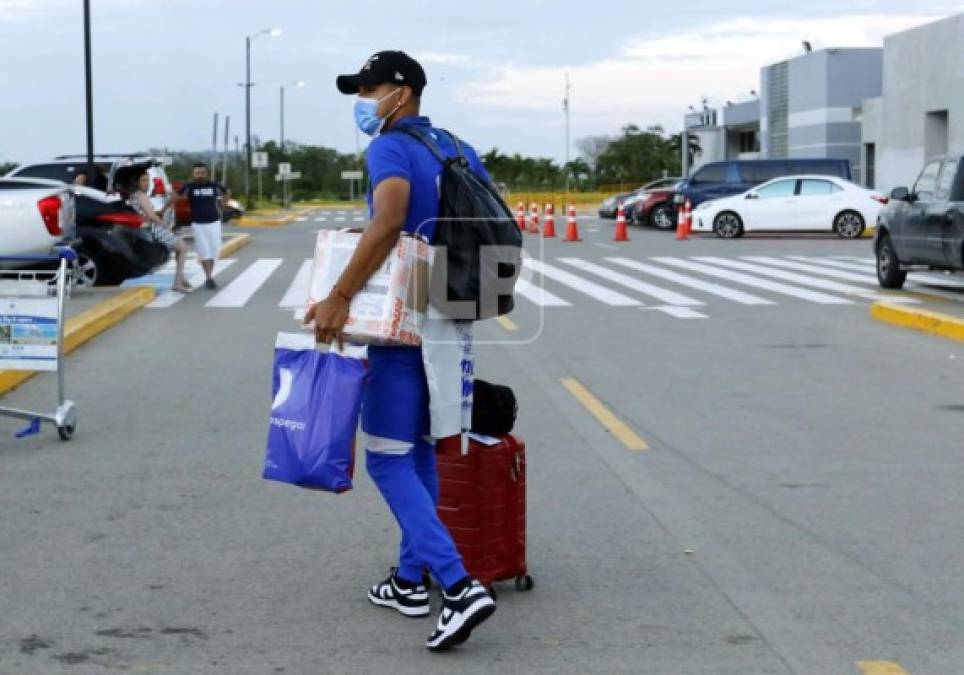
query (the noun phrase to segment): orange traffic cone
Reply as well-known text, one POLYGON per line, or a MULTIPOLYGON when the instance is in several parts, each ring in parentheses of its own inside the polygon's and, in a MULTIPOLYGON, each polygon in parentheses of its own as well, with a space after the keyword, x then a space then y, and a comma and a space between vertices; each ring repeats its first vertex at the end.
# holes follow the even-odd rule
POLYGON ((525 231, 526 227, 525 207, 524 203, 520 201, 517 205, 516 221, 518 227, 521 231, 525 231))
POLYGON ((538 234, 540 230, 539 227, 539 215, 538 206, 536 203, 532 203, 530 209, 530 225, 528 231, 529 233, 538 234))
POLYGON ((576 211, 574 205, 570 204, 568 207, 567 224, 567 231, 564 241, 571 242, 577 242, 582 240, 579 236, 578 227, 576 219, 576 211))
POLYGON ((686 201, 684 204, 680 206, 678 213, 677 227, 676 234, 676 239, 681 241, 688 239, 689 232, 687 228, 686 213, 686 201))
POLYGON ((556 234, 554 226, 554 205, 550 203, 545 205, 545 220, 543 232, 543 238, 555 238, 556 234))
POLYGON ((690 200, 687 198, 684 203, 684 217, 687 237, 692 233, 693 224, 693 220, 692 207, 690 200))
POLYGON ((627 229, 627 225, 623 206, 620 204, 617 211, 617 215, 614 240, 616 242, 624 242, 629 240, 627 229))

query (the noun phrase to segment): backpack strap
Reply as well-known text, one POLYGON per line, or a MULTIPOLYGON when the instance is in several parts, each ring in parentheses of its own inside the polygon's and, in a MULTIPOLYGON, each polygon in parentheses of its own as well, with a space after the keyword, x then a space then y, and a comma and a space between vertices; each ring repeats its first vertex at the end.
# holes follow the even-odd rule
POLYGON ((406 125, 399 127, 394 127, 389 131, 394 131, 403 133, 418 140, 428 148, 436 159, 444 166, 455 163, 460 163, 467 166, 467 159, 464 154, 462 144, 458 137, 446 130, 438 129, 438 131, 446 134, 452 139, 456 152, 455 156, 451 157, 446 156, 440 147, 431 136, 420 127, 412 125, 406 125))

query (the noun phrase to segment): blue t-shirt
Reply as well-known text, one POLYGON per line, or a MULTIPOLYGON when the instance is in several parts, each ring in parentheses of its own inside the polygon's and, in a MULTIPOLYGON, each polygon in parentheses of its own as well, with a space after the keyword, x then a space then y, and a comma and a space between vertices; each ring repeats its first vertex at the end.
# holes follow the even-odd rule
POLYGON ((189 200, 191 217, 192 222, 202 224, 215 222, 221 220, 221 213, 219 197, 227 193, 225 187, 219 183, 207 181, 191 181, 184 184, 180 190, 180 195, 186 195, 189 200))
MULTIPOLYGON (((410 182, 410 196, 404 231, 411 234, 418 234, 429 241, 433 238, 439 208, 441 165, 431 152, 421 141, 402 132, 387 131, 375 138, 368 147, 367 162, 370 184, 367 196, 370 215, 373 215, 373 192, 380 182, 391 177, 400 177, 410 182)), ((427 131, 447 156, 455 156, 455 146, 449 135, 432 127, 429 117, 413 116, 400 119, 393 128, 404 126, 418 126, 427 131)), ((489 176, 473 148, 460 139, 463 151, 473 171, 485 181, 491 182, 489 176)))

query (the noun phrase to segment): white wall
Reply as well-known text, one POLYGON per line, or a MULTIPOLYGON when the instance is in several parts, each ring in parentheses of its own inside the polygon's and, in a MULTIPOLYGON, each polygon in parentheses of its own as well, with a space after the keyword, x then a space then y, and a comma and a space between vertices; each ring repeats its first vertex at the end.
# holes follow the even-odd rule
POLYGON ((879 134, 870 129, 865 110, 864 135, 877 134, 877 186, 886 191, 897 185, 909 185, 916 179, 926 159, 926 141, 927 111, 948 110, 947 152, 964 152, 964 48, 964 12, 949 18, 885 38, 884 44, 884 74, 882 116, 879 134))

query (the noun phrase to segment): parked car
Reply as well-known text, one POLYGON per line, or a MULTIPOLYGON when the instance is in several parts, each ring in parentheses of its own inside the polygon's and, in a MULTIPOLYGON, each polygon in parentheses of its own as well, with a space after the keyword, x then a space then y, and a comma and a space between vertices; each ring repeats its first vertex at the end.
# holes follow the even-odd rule
MULTIPOLYGON (((152 182, 151 200, 156 210, 160 210, 172 192, 172 186, 164 168, 165 158, 134 154, 97 154, 95 158, 95 175, 93 180, 88 180, 87 186, 109 194, 126 190, 134 169, 147 169, 152 182)), ((73 184, 77 175, 87 171, 85 155, 62 155, 51 161, 21 165, 6 175, 10 177, 44 178, 73 184)))
POLYGON ((2 178, 0 182, 0 190, 13 185, 49 190, 54 189, 64 190, 73 195, 73 211, 76 224, 74 238, 78 259, 75 271, 76 282, 83 286, 119 284, 126 279, 144 275, 168 261, 169 253, 166 247, 154 241, 147 229, 141 229, 144 221, 119 196, 106 194, 96 189, 78 186, 65 186, 62 182, 48 179, 2 178))
MULTIPOLYGON (((0 256, 28 256, 49 255, 57 246, 72 245, 75 229, 74 197, 69 187, 57 183, 40 187, 29 182, 12 179, 0 179, 0 256)), ((0 262, 0 267, 23 267, 10 262, 0 262)))
POLYGON ((688 199, 694 208, 704 201, 742 194, 755 187, 775 178, 790 176, 811 175, 829 176, 851 180, 850 161, 834 159, 779 159, 777 160, 733 160, 706 164, 680 185, 674 197, 674 202, 678 205, 688 199))
POLYGON ((635 195, 636 191, 632 191, 611 196, 602 202, 598 211, 599 218, 612 219, 616 218, 619 205, 624 203, 626 200, 635 195))
POLYGON ((741 237, 746 231, 815 231, 834 232, 844 239, 858 238, 865 230, 867 223, 876 223, 878 215, 889 199, 845 179, 815 175, 805 175, 779 178, 767 182, 740 195, 702 202, 693 213, 693 231, 714 232, 721 238, 741 237))
POLYGON ((638 225, 649 225, 664 230, 675 228, 677 221, 677 209, 673 201, 674 195, 683 179, 678 177, 663 178, 647 185, 636 194, 630 204, 623 206, 627 213, 627 219, 638 225))
POLYGON ((964 158, 960 155, 948 155, 931 160, 926 165, 912 188, 898 187, 891 192, 889 205, 881 212, 875 237, 875 247, 877 274, 880 285, 885 288, 898 289, 904 285, 908 270, 918 266, 938 270, 964 270, 964 158))

